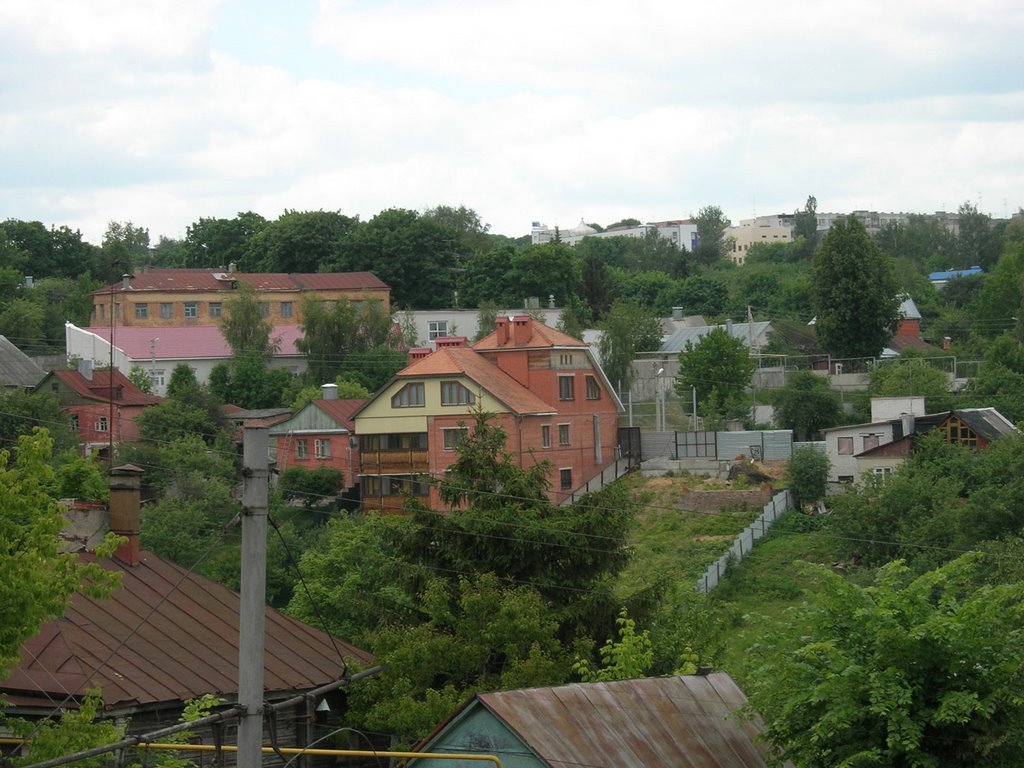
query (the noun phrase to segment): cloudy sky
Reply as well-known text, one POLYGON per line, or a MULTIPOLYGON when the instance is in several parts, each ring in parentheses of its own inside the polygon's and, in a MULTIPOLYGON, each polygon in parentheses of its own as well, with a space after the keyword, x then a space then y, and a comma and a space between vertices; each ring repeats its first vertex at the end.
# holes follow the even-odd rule
POLYGON ((149 227, 152 236, 183 237, 188 224, 203 216, 229 217, 249 209, 273 219, 286 209, 339 211, 367 219, 388 206, 423 210, 440 203, 473 207, 497 234, 524 235, 534 220, 570 228, 581 219, 606 225, 625 216, 648 220, 686 217, 713 203, 733 219, 797 209, 814 193, 820 210, 952 210, 967 199, 995 217, 1014 212, 1024 204, 1024 6, 1020 0, 815 0, 718 0, 714 2, 570 0, 274 0, 0 0, 0 217, 68 224, 96 243, 111 219, 149 227))

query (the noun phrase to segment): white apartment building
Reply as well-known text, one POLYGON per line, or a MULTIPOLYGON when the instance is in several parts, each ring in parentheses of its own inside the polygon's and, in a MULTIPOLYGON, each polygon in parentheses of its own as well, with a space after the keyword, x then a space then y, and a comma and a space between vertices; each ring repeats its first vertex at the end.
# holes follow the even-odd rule
POLYGON ((679 248, 692 251, 697 241, 697 227, 690 219, 652 222, 632 227, 618 227, 599 232, 581 220, 577 226, 568 230, 550 227, 537 221, 533 222, 531 229, 531 243, 541 244, 557 240, 568 245, 575 246, 585 237, 598 237, 602 238, 621 237, 644 238, 654 229, 663 237, 669 240, 679 248))

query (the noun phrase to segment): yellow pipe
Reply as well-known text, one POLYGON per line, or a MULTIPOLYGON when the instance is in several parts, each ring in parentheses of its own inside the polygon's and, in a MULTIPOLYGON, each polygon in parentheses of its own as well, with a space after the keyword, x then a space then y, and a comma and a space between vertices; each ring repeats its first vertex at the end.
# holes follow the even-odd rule
MULTIPOLYGON (((300 755, 364 757, 380 757, 418 759, 451 759, 475 761, 486 761, 494 763, 495 768, 504 768, 499 757, 490 755, 451 753, 429 753, 385 751, 282 747, 276 750, 272 747, 261 747, 263 753, 274 753, 279 752, 283 754, 300 755)), ((215 751, 219 748, 215 745, 199 744, 181 744, 158 742, 141 742, 129 748, 150 749, 166 749, 184 751, 215 751)), ((0 738, 0 744, 19 745, 32 742, 26 740, 11 738, 0 738)), ((230 752, 236 752, 239 747, 231 745, 223 745, 219 749, 230 752)))

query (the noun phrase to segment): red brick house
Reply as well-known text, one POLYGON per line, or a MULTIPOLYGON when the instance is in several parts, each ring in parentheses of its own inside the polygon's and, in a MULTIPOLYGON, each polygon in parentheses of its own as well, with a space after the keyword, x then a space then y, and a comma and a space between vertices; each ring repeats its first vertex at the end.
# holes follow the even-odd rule
POLYGON ((359 450, 354 437, 353 414, 366 403, 365 399, 336 399, 336 387, 327 384, 323 389, 326 398, 312 401, 301 408, 290 418, 271 427, 268 434, 272 444, 279 472, 291 467, 301 467, 312 470, 322 467, 329 467, 341 471, 345 479, 345 490, 352 488, 358 483, 359 450))
POLYGON ((364 509, 399 512, 408 493, 429 498, 430 505, 440 506, 436 491, 425 480, 440 477, 456 457, 458 444, 475 411, 481 407, 507 435, 507 448, 525 467, 546 459, 552 466, 550 496, 553 502, 562 502, 615 461, 621 404, 590 348, 581 341, 526 316, 498 317, 497 330, 470 347, 462 337, 437 339, 435 350, 413 349, 409 365, 354 415, 360 450, 360 477, 364 509))
POLYGON ((94 448, 105 452, 111 441, 115 444, 136 441, 139 435, 135 420, 146 408, 163 402, 164 398, 142 392, 122 373, 115 369, 94 370, 84 365, 84 371, 70 370, 53 370, 37 386, 37 390, 55 393, 61 407, 70 415, 72 429, 78 434, 87 454, 94 448))

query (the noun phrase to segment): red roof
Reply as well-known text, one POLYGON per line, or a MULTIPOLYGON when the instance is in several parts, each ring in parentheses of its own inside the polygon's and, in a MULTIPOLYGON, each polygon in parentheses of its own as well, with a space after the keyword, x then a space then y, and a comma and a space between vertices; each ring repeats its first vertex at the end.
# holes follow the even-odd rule
POLYGON ((492 332, 473 345, 473 349, 480 351, 534 348, 565 347, 586 347, 585 342, 527 316, 516 316, 515 321, 526 317, 532 325, 532 331, 531 338, 524 344, 517 344, 512 341, 514 330, 509 329, 510 340, 504 345, 498 345, 498 330, 492 332))
MULTIPOLYGON (((330 273, 229 273, 223 270, 199 269, 160 269, 140 273, 129 278, 129 291, 229 291, 233 281, 250 285, 261 291, 297 291, 312 290, 373 291, 390 290, 386 284, 370 272, 330 273)), ((94 291, 92 295, 102 295, 123 292, 123 280, 94 291)))
POLYGON ((367 403, 368 399, 340 399, 328 400, 321 399, 312 401, 313 405, 318 408, 339 424, 351 432, 355 430, 353 419, 354 413, 367 403))
MULTIPOLYGON (((21 662, 0 686, 17 703, 52 707, 70 694, 80 696, 90 687, 100 685, 106 707, 182 701, 208 693, 230 695, 237 692, 239 594, 144 550, 139 567, 129 567, 115 559, 103 562, 104 568, 122 572, 122 585, 107 600, 74 596, 62 619, 49 622, 21 648, 21 662)), ((268 607, 266 611, 265 687, 268 692, 302 692, 340 679, 344 667, 339 653, 363 666, 371 660, 371 654, 268 607)), ((92 563, 95 557, 84 553, 79 557, 92 563)))
POLYGON ((119 370, 115 369, 111 378, 111 370, 94 370, 91 380, 85 378, 80 372, 73 370, 54 370, 53 374, 79 395, 88 399, 104 402, 108 402, 112 399, 116 404, 146 406, 162 403, 164 398, 142 392, 119 370), (113 389, 113 397, 110 396, 113 389))

